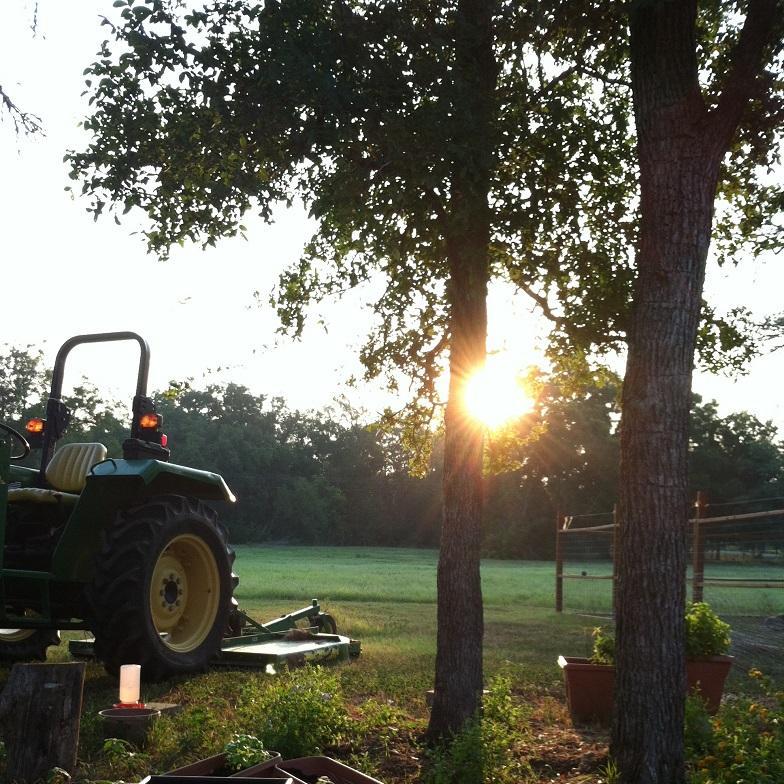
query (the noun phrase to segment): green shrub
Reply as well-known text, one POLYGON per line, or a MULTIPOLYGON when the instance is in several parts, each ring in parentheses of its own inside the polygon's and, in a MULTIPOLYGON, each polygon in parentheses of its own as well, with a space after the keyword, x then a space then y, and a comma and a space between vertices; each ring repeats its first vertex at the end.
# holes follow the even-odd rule
POLYGON ((593 642, 593 650, 591 658, 592 663, 597 664, 605 664, 610 665, 614 664, 615 656, 615 638, 609 634, 601 627, 595 627, 592 632, 593 642))
POLYGON ((528 735, 528 718, 522 708, 515 703, 511 695, 509 679, 499 676, 492 680, 483 701, 482 715, 470 723, 450 741, 438 746, 429 753, 427 770, 423 778, 424 784, 481 784, 488 781, 497 784, 520 784, 531 775, 530 767, 515 756, 515 750, 528 735))
POLYGON ((111 737, 104 740, 102 748, 110 773, 114 779, 124 779, 133 778, 141 774, 149 767, 150 759, 149 755, 136 749, 132 744, 125 740, 111 737))
POLYGON ((724 701, 715 717, 708 717, 693 700, 687 705, 686 746, 690 769, 690 784, 780 784, 784 779, 784 692, 776 692, 770 680, 755 669, 749 674, 758 684, 761 693, 757 698, 745 697, 724 701))
POLYGON ((706 602, 692 603, 687 610, 685 618, 686 628, 686 655, 691 658, 695 658, 726 654, 730 647, 730 626, 719 618, 706 602))
POLYGON ((263 681, 263 688, 248 690, 238 708, 239 724, 261 741, 264 747, 288 757, 297 757, 322 753, 327 746, 337 744, 348 729, 348 716, 337 675, 320 667, 310 667, 284 673, 263 681))
MULTIPOLYGON (((706 602, 691 603, 685 612, 685 642, 687 658, 700 658, 726 654, 730 647, 730 626, 719 618, 706 602)), ((615 664, 615 638, 600 626, 593 629, 593 649, 591 661, 597 664, 615 664)))

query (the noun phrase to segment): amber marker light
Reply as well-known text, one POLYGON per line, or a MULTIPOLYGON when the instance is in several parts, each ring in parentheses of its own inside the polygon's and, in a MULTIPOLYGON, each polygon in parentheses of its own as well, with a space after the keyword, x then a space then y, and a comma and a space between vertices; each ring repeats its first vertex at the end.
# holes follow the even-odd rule
POLYGON ((26 430, 30 433, 36 434, 44 432, 45 426, 45 421, 40 418, 31 418, 26 424, 26 430))
POLYGON ((156 414, 145 414, 140 417, 139 422, 139 426, 143 429, 155 429, 159 426, 160 422, 160 417, 156 414))

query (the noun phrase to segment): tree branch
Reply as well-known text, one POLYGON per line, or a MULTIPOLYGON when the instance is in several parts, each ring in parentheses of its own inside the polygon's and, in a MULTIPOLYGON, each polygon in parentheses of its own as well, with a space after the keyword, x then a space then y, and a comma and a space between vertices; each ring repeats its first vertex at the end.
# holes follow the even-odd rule
POLYGON ((518 279, 513 281, 517 287, 537 304, 546 318, 558 326, 563 326, 565 322, 563 318, 555 314, 549 304, 547 298, 543 295, 536 292, 527 284, 518 279))
POLYGON ((21 133, 30 134, 44 133, 40 117, 20 109, 0 85, 0 111, 5 110, 10 116, 17 134, 21 133))
POLYGON ((730 69, 716 108, 712 111, 709 126, 710 139, 723 150, 727 148, 740 122, 744 109, 761 87, 759 78, 764 68, 763 55, 767 47, 781 31, 784 20, 784 2, 780 0, 750 0, 745 21, 733 53, 730 69))

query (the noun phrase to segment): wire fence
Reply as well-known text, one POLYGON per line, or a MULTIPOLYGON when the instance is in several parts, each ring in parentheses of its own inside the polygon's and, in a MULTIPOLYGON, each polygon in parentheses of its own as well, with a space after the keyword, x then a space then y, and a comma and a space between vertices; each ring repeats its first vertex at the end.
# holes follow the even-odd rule
MULTIPOLYGON (((781 498, 758 499, 708 504, 702 494, 698 494, 694 517, 684 523, 684 535, 688 537, 690 566, 687 576, 693 601, 707 601, 719 613, 732 616, 765 618, 784 614, 784 510, 781 498)), ((615 572, 614 545, 619 522, 614 511, 601 514, 560 516, 557 524, 555 609, 598 614, 613 614, 615 572)))

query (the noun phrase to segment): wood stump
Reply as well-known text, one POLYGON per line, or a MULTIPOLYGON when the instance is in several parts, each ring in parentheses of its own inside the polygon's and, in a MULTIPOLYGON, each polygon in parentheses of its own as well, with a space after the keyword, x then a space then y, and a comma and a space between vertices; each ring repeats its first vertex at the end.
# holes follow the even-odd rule
POLYGON ((76 766, 85 666, 83 662, 56 664, 15 664, 0 698, 0 726, 5 742, 7 753, 6 780, 10 782, 32 782, 43 777, 55 766, 72 773, 76 766))

